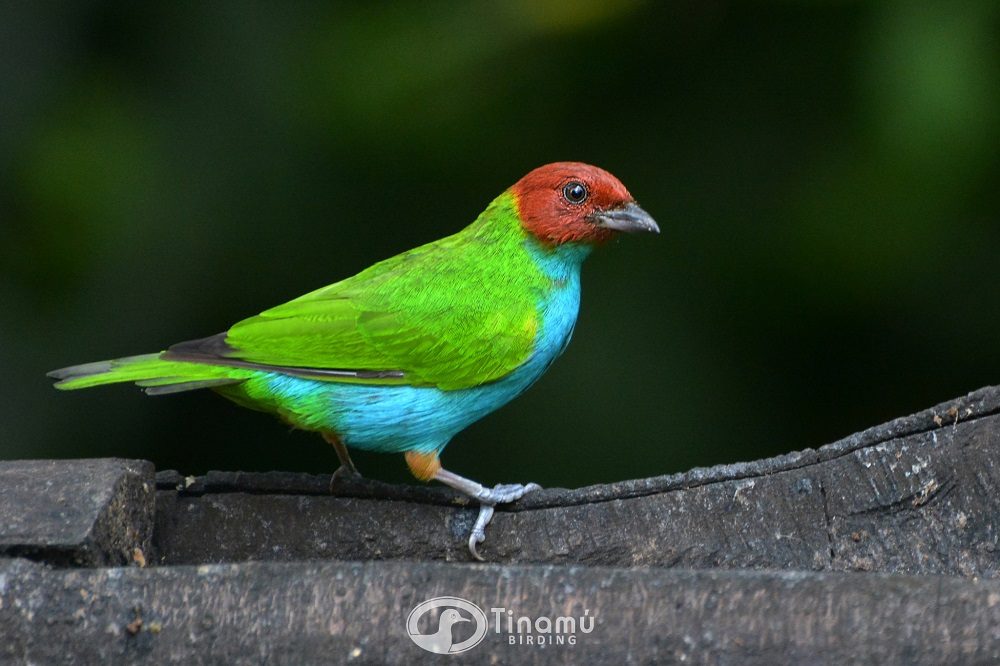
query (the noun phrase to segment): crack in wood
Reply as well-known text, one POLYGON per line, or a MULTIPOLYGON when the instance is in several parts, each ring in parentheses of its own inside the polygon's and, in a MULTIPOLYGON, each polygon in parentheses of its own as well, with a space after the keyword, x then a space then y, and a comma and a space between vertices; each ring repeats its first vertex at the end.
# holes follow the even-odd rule
POLYGON ((829 508, 829 504, 825 487, 822 479, 817 479, 817 483, 821 497, 828 549, 830 569, 832 569, 836 560, 832 520, 829 508))

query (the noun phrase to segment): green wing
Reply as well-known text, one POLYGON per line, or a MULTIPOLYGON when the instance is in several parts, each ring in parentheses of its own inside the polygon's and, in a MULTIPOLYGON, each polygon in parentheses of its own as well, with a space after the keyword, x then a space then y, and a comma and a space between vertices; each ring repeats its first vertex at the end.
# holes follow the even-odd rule
POLYGON ((435 386, 444 389, 460 389, 499 379, 513 371, 529 357, 538 327, 537 301, 547 282, 524 248, 522 235, 477 233, 475 224, 463 232, 381 262, 351 278, 316 291, 237 323, 225 335, 222 357, 256 365, 318 370, 317 376, 327 380, 435 386))

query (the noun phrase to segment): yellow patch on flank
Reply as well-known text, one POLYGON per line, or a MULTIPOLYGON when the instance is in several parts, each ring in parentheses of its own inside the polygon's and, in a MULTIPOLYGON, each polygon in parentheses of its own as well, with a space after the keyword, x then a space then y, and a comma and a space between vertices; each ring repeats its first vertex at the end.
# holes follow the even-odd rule
POLYGON ((538 328, 538 319, 537 314, 531 313, 525 320, 523 323, 523 329, 526 335, 532 340, 534 340, 537 334, 538 328))

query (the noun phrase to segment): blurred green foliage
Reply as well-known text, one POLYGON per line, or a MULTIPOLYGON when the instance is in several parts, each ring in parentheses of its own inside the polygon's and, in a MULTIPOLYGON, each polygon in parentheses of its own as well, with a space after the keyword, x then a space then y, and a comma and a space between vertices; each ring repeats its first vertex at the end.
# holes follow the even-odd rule
MULTIPOLYGON (((357 271, 383 257, 456 231, 527 170, 555 159, 591 161, 616 173, 664 228, 660 238, 629 238, 594 255, 585 270, 583 307, 574 342, 545 378, 524 397, 460 435, 444 454, 448 467, 486 482, 524 480, 566 486, 644 476, 813 446, 1000 380, 1000 49, 1000 6, 995 2, 640 2, 572 1, 357 3, 184 2, 149 4, 79 0, 71 3, 4 3, 0 11, 0 329, 0 457, 118 456, 150 458, 159 468, 333 470, 337 459, 321 440, 202 392, 152 400, 125 386, 60 395, 43 374, 63 365, 161 349, 173 342, 219 332, 236 320, 357 271)), ((399 456, 358 455, 362 472, 393 481, 408 478, 399 456)))

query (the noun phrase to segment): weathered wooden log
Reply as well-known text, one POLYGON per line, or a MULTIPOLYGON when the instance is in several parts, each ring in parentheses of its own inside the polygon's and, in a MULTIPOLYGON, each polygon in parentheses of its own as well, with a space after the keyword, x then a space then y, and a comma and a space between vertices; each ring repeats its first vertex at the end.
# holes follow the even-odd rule
POLYGON ((0 659, 7 663, 123 664, 396 664, 441 663, 443 657, 420 650, 406 632, 407 615, 419 602, 447 594, 467 599, 481 608, 488 622, 482 642, 464 655, 477 663, 513 664, 558 663, 885 664, 995 663, 1000 657, 1000 582, 941 576, 916 577, 873 574, 625 569, 547 565, 462 565, 421 562, 309 562, 114 569, 52 570, 21 560, 0 562, 0 659), (531 620, 530 632, 523 622, 518 632, 517 618, 531 620))
MULTIPOLYGON (((137 460, 0 462, 0 663, 421 663, 442 658, 420 649, 444 615, 429 614, 409 627, 406 617, 422 602, 438 596, 458 596, 483 609, 484 635, 468 655, 493 663, 914 663, 995 663, 1000 657, 1000 556, 997 551, 1000 510, 1000 389, 988 388, 826 446, 770 459, 575 490, 544 489, 498 511, 481 551, 493 564, 470 564, 465 542, 476 508, 444 488, 392 485, 366 480, 331 485, 328 475, 213 473, 195 479, 164 471, 153 481, 151 464, 137 460), (128 562, 156 566, 97 567, 128 562)), ((479 622, 467 611, 449 639, 466 640, 479 622)))
MULTIPOLYGON (((701 568, 764 568, 932 573, 993 576, 1000 567, 997 523, 1000 507, 1000 391, 990 388, 869 430, 824 447, 762 460, 576 490, 545 489, 498 510, 480 552, 492 562, 566 563, 613 566, 675 566, 701 568)), ((186 483, 177 474, 160 474, 154 547, 161 564, 308 559, 409 559, 469 561, 466 538, 477 511, 465 499, 443 488, 392 486, 369 480, 330 486, 328 476, 215 472, 186 483)))
POLYGON ((148 551, 152 535, 155 485, 153 464, 145 461, 103 460, 43 461, 11 461, 0 463, 0 556, 17 556, 28 557, 61 566, 93 566, 122 564, 132 561, 136 549, 148 551))

